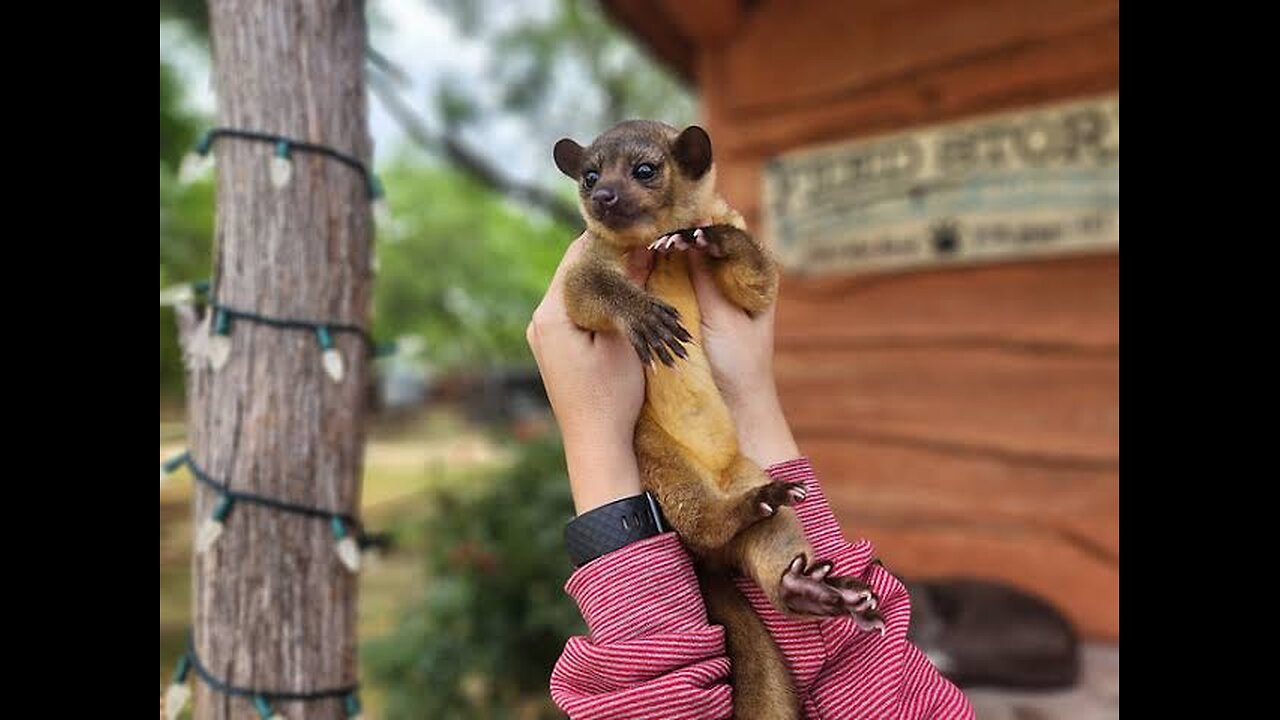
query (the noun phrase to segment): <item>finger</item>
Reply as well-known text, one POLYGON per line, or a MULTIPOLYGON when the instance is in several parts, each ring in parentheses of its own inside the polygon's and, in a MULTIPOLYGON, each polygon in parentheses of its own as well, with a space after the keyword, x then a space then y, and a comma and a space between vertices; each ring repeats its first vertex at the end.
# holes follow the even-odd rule
POLYGON ((689 254, 689 272, 699 307, 703 318, 712 323, 716 317, 724 317, 727 312, 743 312, 723 296, 715 282, 711 272, 709 259, 704 252, 696 251, 689 254))
POLYGON ((626 269, 628 276, 641 287, 645 285, 652 270, 656 257, 654 253, 646 250, 634 250, 627 255, 626 269))

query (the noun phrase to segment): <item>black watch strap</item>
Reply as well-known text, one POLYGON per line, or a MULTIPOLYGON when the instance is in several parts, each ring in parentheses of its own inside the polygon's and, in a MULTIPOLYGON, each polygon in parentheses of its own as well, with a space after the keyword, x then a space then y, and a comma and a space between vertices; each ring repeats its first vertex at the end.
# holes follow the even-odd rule
POLYGON ((621 499, 596 508, 574 518, 565 527, 565 541, 569 556, 576 567, 580 567, 597 558, 639 540, 661 534, 669 530, 656 499, 649 492, 621 499))

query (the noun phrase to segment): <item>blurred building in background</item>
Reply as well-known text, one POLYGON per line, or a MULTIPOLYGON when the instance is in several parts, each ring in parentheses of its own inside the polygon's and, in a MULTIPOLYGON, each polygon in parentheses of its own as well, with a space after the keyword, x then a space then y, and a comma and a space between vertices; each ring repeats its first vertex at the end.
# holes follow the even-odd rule
POLYGON ((722 191, 784 258, 786 271, 777 327, 779 384, 801 448, 813 459, 845 527, 877 542, 882 559, 896 572, 915 577, 974 576, 1002 579, 1052 599, 1089 638, 1118 641, 1118 1, 884 0, 861 2, 603 0, 606 11, 699 92, 702 119, 714 141, 722 191))

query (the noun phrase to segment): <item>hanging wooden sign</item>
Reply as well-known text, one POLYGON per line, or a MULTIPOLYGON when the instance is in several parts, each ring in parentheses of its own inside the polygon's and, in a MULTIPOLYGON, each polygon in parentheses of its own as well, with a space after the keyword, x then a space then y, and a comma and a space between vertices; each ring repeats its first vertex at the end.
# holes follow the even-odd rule
POLYGON ((1118 252, 1118 94, 784 154, 766 163, 764 229, 786 267, 797 273, 883 271, 950 266, 1096 252, 1118 252))

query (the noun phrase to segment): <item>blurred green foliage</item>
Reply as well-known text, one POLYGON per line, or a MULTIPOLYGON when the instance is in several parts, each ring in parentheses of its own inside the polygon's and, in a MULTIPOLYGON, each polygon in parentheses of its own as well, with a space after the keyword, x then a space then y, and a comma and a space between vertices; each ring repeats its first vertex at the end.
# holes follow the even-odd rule
POLYGON ((523 331, 573 233, 572 229, 532 216, 493 192, 446 167, 429 165, 421 156, 410 155, 382 173, 392 211, 392 223, 378 230, 379 271, 375 285, 375 327, 380 335, 416 334, 425 340, 425 356, 434 366, 451 369, 464 366, 483 367, 530 360, 523 331))
POLYGON ((160 20, 172 19, 182 22, 191 30, 199 36, 207 37, 209 29, 209 16, 207 0, 160 0, 160 20))
MULTIPOLYGON (((161 57, 160 62, 160 287, 206 278, 209 274, 214 220, 214 195, 212 181, 207 178, 186 186, 177 183, 176 174, 182 158, 193 145, 206 119, 189 110, 181 80, 176 70, 161 57)), ((161 399, 181 399, 183 391, 181 360, 172 308, 160 308, 160 383, 161 399)))
POLYGON ((177 168, 182 157, 195 143, 199 130, 199 126, 203 119, 188 109, 181 77, 176 69, 162 58, 160 60, 160 159, 162 164, 172 169, 177 168))
MULTIPOLYGON (((382 340, 413 333, 426 340, 422 357, 439 369, 480 368, 530 361, 524 329, 574 231, 535 217, 451 169, 428 163, 422 156, 411 155, 381 173, 393 219, 376 232, 380 270, 375 280, 374 333, 382 340)), ((176 182, 173 171, 161 161, 161 286, 209 277, 214 218, 213 185, 209 179, 185 187, 176 182)), ((181 392, 181 369, 171 310, 161 309, 161 394, 181 392)))
POLYGON ((427 590, 421 603, 403 614, 395 633, 366 643, 362 660, 369 679, 386 690, 384 718, 562 718, 548 699, 549 672, 569 636, 586 632, 576 606, 562 589, 572 570, 563 546, 562 530, 573 510, 560 438, 555 434, 516 447, 517 457, 511 467, 480 487, 442 490, 429 499, 434 511, 425 531, 427 590))

